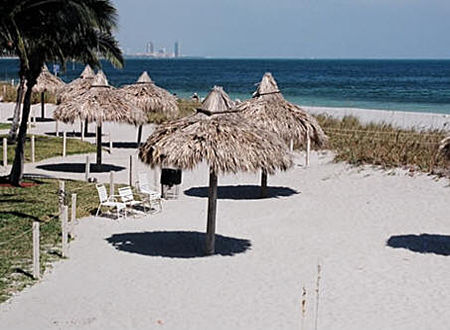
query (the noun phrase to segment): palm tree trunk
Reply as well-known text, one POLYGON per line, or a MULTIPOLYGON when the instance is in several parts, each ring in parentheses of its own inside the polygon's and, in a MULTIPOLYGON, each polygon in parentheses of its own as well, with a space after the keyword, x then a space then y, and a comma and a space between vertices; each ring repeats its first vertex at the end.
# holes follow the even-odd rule
POLYGON ((24 161, 24 149, 26 137, 27 129, 27 123, 31 108, 31 102, 32 88, 34 84, 30 84, 29 80, 27 84, 27 89, 25 94, 21 121, 18 136, 13 164, 10 175, 10 181, 12 185, 16 186, 20 186, 20 183, 23 177, 24 161))
POLYGON ((24 94, 24 88, 25 80, 23 76, 21 76, 20 79, 19 85, 17 90, 16 105, 15 105, 13 118, 10 130, 8 134, 8 141, 11 142, 15 142, 17 138, 17 131, 19 126, 20 116, 21 105, 22 105, 24 94))

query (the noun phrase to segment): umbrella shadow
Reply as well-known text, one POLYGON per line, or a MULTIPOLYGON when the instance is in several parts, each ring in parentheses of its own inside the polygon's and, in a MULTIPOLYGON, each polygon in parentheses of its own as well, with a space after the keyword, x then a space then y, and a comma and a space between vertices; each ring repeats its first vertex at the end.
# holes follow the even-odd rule
MULTIPOLYGON (((85 163, 58 163, 56 164, 46 164, 37 166, 38 169, 47 170, 45 171, 61 172, 80 173, 84 173, 86 165, 85 163)), ((90 164, 90 173, 101 173, 113 171, 121 171, 125 169, 125 167, 109 164, 102 164, 100 167, 95 164, 90 164)))
POLYGON ((394 248, 402 248, 407 249, 414 252, 423 253, 431 253, 446 256, 450 256, 450 236, 445 235, 429 234, 423 234, 419 235, 405 235, 391 236, 387 241, 387 246, 394 248))
MULTIPOLYGON (((300 193, 295 190, 288 187, 283 187, 277 186, 267 187, 267 197, 261 197, 261 187, 258 185, 230 185, 226 186, 218 186, 217 195, 218 199, 246 200, 268 198, 288 197, 300 193)), ((193 187, 184 191, 184 195, 203 198, 208 198, 208 191, 209 187, 204 186, 202 187, 193 187)))
MULTIPOLYGON (((113 142, 113 148, 117 148, 132 149, 137 149, 138 147, 138 146, 137 142, 113 142)), ((107 148, 109 147, 109 143, 107 141, 106 143, 102 143, 102 146, 107 148)))
MULTIPOLYGON (((66 131, 66 136, 69 137, 81 137, 81 133, 76 131, 75 132, 71 131, 66 131)), ((88 133, 83 136, 86 138, 95 137, 96 135, 95 133, 91 132, 88 133)), ((43 134, 50 136, 56 136, 56 132, 46 132, 43 134)), ((62 137, 64 133, 60 132, 59 131, 58 136, 62 137)))
MULTIPOLYGON (((187 258, 206 257, 204 252, 205 240, 205 234, 200 232, 188 231, 156 231, 154 232, 139 232, 115 234, 108 238, 106 240, 118 250, 133 253, 150 256, 156 256, 172 258, 187 258)), ((250 249, 252 243, 248 240, 222 236, 216 234, 215 249, 215 255, 228 256, 232 256, 239 253, 243 253, 250 249)))

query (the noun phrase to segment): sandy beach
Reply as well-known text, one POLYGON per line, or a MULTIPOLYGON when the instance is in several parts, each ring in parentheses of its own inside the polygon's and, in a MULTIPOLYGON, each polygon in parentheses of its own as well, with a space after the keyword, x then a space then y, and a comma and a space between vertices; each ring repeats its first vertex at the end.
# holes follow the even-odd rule
MULTIPOLYGON (((291 170, 269 177, 269 199, 259 199, 259 174, 220 175, 217 223, 217 254, 210 257, 202 256, 203 236, 206 225, 208 170, 205 163, 191 171, 184 171, 179 200, 164 201, 162 213, 141 218, 132 218, 116 221, 104 218, 82 218, 76 228, 76 238, 70 245, 69 258, 56 263, 38 283, 17 294, 0 306, 0 323, 2 329, 244 329, 313 329, 316 321, 318 329, 447 329, 450 319, 447 308, 450 304, 449 256, 450 252, 450 181, 421 174, 414 174, 398 169, 385 171, 367 166, 355 168, 343 163, 334 163, 332 152, 313 152, 310 167, 304 168, 304 153, 296 153, 295 165, 291 170), (306 292, 306 311, 302 317, 302 287, 306 292), (317 295, 318 264, 321 270, 317 295)), ((363 121, 382 120, 406 127, 447 127, 448 116, 396 112, 390 117, 379 111, 352 111, 363 121)), ((124 142, 135 141, 136 131, 132 126, 105 124, 105 132, 111 131, 124 142)), ((83 161, 84 155, 47 160, 41 163, 26 165, 25 172, 58 175, 62 173, 35 169, 42 164, 83 161)), ((129 155, 135 155, 135 150, 117 148, 104 161, 126 166, 129 155)), ((54 122, 37 125, 36 133, 54 130, 54 122)), ((127 169, 117 172, 117 182, 127 182, 127 169)), ((11 105, 0 104, 1 122, 10 115, 4 109, 11 105)), ((341 110, 307 109, 314 113, 328 111, 339 117, 341 110)), ((99 181, 108 182, 106 174, 98 176, 99 181)), ((146 168, 143 164, 138 164, 137 172, 146 168)), ((147 126, 144 136, 152 130, 147 126)), ((60 125, 61 130, 72 126, 60 125)))

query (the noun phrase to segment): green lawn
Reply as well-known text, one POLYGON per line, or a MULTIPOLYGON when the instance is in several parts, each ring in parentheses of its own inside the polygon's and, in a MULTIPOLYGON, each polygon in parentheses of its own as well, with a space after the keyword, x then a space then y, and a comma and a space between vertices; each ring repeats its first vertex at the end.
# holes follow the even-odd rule
MULTIPOLYGON (((27 273, 32 273, 32 235, 31 230, 33 221, 40 221, 41 267, 41 275, 50 261, 57 259, 61 243, 61 226, 58 217, 58 180, 42 180, 36 186, 25 188, 18 188, 0 187, 0 302, 5 301, 12 293, 35 281, 27 273)), ((97 193, 94 184, 77 181, 66 181, 67 204, 70 209, 71 193, 77 193, 77 218, 85 217, 95 210, 98 205, 97 193)))
MULTIPOLYGON (((62 144, 63 140, 61 137, 35 136, 35 161, 37 162, 51 157, 62 156, 62 151, 63 147, 62 144)), ((96 152, 96 146, 87 142, 83 142, 78 139, 67 139, 66 153, 67 155, 76 154, 96 152)), ((31 140, 28 135, 25 146, 25 161, 31 161, 31 140)), ((8 145, 8 164, 12 163, 14 156, 15 148, 15 144, 13 145, 8 145)), ((0 138, 7 137, 5 136, 0 136, 0 138)))
POLYGON ((8 129, 12 126, 11 125, 10 123, 0 123, 0 130, 8 129))

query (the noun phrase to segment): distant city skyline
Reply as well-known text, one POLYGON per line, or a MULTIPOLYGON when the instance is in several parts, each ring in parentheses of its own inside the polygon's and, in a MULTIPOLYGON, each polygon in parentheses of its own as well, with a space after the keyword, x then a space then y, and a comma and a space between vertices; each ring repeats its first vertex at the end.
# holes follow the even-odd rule
POLYGON ((275 2, 270 0, 230 0, 226 1, 194 0, 188 2, 180 0, 113 0, 118 9, 120 26, 117 36, 123 49, 127 53, 145 52, 146 43, 150 40, 154 40, 155 44, 173 45, 176 40, 182 45, 183 55, 208 57, 237 58, 450 58, 450 37, 447 32, 450 28, 450 1, 436 0, 376 0, 279 0, 275 2))

